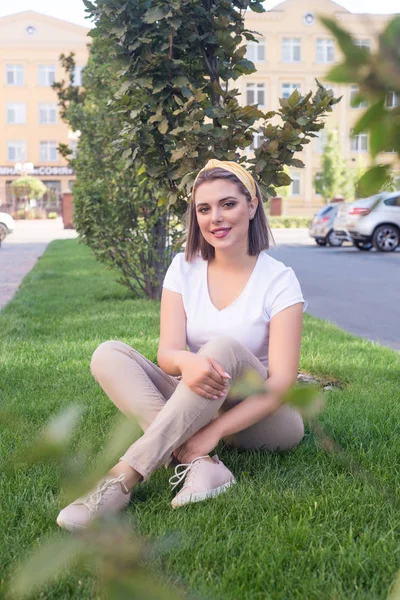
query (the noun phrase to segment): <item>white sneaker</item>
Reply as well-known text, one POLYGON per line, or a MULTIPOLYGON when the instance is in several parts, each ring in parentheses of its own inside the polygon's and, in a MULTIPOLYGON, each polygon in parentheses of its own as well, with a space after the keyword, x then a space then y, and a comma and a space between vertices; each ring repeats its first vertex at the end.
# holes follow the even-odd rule
POLYGON ((218 457, 219 456, 215 455, 212 457, 213 463, 208 460, 203 460, 209 456, 201 456, 196 458, 190 463, 182 463, 175 468, 175 474, 169 480, 173 490, 186 476, 185 483, 181 490, 172 500, 171 504, 174 508, 189 503, 202 501, 210 497, 214 497, 228 490, 229 487, 236 483, 234 476, 218 457), (179 467, 185 467, 182 471, 179 467))
POLYGON ((92 520, 106 514, 110 514, 118 512, 126 507, 129 503, 132 495, 128 490, 124 482, 126 474, 122 474, 117 478, 113 478, 107 477, 100 481, 96 488, 73 502, 61 511, 57 518, 57 524, 61 527, 69 531, 81 530, 87 527, 92 520), (121 489, 122 484, 127 493, 124 493, 121 489))

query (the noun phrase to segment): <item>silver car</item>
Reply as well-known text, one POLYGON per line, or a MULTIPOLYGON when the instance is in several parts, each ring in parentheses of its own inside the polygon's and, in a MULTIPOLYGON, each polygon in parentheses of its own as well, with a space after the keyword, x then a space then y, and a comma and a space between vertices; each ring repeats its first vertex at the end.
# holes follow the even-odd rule
POLYGON ((322 208, 314 215, 309 227, 309 233, 310 237, 314 238, 317 244, 321 246, 324 246, 328 244, 331 246, 341 246, 344 240, 345 239, 350 240, 350 238, 346 236, 345 238, 338 238, 333 229, 333 224, 338 211, 339 203, 334 203, 326 205, 322 208))
POLYGON ((355 246, 362 250, 369 250, 374 246, 378 251, 387 252, 393 251, 400 245, 400 191, 395 192, 385 192, 366 198, 358 200, 352 204, 342 205, 334 224, 334 231, 339 238, 343 235, 349 235, 355 246))

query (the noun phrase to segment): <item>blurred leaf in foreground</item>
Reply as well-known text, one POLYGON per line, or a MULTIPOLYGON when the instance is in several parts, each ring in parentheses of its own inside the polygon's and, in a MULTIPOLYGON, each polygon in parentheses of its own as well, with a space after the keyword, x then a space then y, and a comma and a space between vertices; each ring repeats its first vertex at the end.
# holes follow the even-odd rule
POLYGON ((323 393, 318 385, 314 384, 296 384, 289 389, 284 398, 284 401, 289 404, 298 409, 304 418, 309 419, 317 415, 324 407, 324 400, 323 393))
POLYGON ((72 501, 91 490, 114 464, 118 461, 120 457, 134 441, 138 438, 141 431, 135 419, 119 414, 118 413, 114 427, 112 429, 105 447, 96 459, 93 468, 82 467, 81 473, 76 469, 72 472, 67 473, 65 478, 63 487, 64 491, 63 496, 63 501, 67 503, 72 501))
POLYGON ((385 186, 386 181, 390 180, 391 166, 389 165, 376 165, 366 172, 360 179, 358 183, 359 193, 362 197, 375 194, 381 190, 385 186))
POLYGON ((78 535, 70 536, 60 532, 48 538, 40 548, 35 550, 15 572, 8 587, 8 596, 14 599, 37 598, 40 590, 58 577, 66 574, 68 569, 74 566, 77 562, 86 564, 95 569, 98 579, 99 592, 105 597, 114 600, 182 600, 189 597, 183 589, 173 588, 169 582, 151 574, 146 564, 155 554, 163 551, 163 545, 151 545, 132 534, 130 522, 124 517, 119 515, 111 518, 95 521, 78 535))
MULTIPOLYGON (((323 395, 319 386, 315 384, 294 384, 285 395, 283 401, 297 408, 305 418, 311 418, 320 412, 324 406, 323 395)), ((234 399, 242 399, 251 395, 268 394, 268 380, 264 381, 263 377, 256 371, 250 368, 245 368, 241 373, 239 377, 235 379, 229 391, 229 396, 234 399)))
POLYGON ((368 102, 368 107, 361 115, 354 127, 353 134, 367 133, 369 150, 372 161, 372 167, 359 181, 359 195, 364 198, 384 190, 390 190, 392 186, 393 173, 397 171, 400 154, 400 108, 399 104, 400 94, 400 16, 396 16, 389 21, 382 32, 377 33, 376 38, 375 50, 359 47, 350 32, 345 30, 337 20, 321 16, 320 20, 336 39, 343 53, 342 63, 333 66, 325 76, 328 82, 357 85, 359 92, 354 99, 354 103, 364 100, 368 102), (381 164, 375 164, 376 158, 380 153, 387 153, 381 164))
MULTIPOLYGON (((64 456, 68 445, 71 440, 84 409, 78 405, 71 405, 55 415, 49 422, 34 441, 25 449, 16 455, 9 457, 6 467, 7 471, 25 467, 40 462, 49 462, 60 458, 64 456)), ((24 428, 26 423, 15 421, 19 427, 24 428)))

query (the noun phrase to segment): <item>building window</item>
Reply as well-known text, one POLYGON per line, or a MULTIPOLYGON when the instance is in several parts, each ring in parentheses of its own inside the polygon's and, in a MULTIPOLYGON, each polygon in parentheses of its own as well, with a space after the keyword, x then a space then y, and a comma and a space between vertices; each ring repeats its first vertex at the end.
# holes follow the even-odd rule
POLYGON ((254 151, 255 150, 259 148, 265 140, 264 135, 260 132, 253 134, 253 138, 251 143, 250 145, 246 147, 246 153, 247 157, 250 157, 254 151))
POLYGON ((7 124, 25 124, 26 116, 26 109, 25 104, 21 103, 8 103, 7 106, 7 124))
POLYGON ((350 140, 350 148, 352 152, 367 152, 368 150, 368 134, 366 133, 361 133, 357 135, 351 135, 350 140))
POLYGON ((19 162, 26 161, 26 141, 9 141, 7 145, 7 160, 12 161, 19 162))
POLYGON ((283 38, 282 43, 282 62, 286 63, 301 62, 301 38, 283 38))
POLYGON ((333 63, 335 59, 334 42, 332 39, 323 39, 319 38, 316 42, 316 63, 333 63))
POLYGON ((255 133, 253 136, 253 140, 250 145, 249 148, 249 149, 254 151, 256 149, 260 148, 264 140, 263 134, 261 133, 255 133))
POLYGON ((325 129, 321 129, 321 130, 317 132, 317 136, 314 143, 315 152, 320 153, 324 151, 327 140, 327 133, 325 129))
POLYGON ((24 85, 24 69, 23 65, 6 65, 6 81, 7 85, 20 86, 24 85))
POLYGON ((250 40, 247 44, 246 53, 246 58, 254 63, 259 62, 265 62, 265 42, 264 38, 260 38, 258 43, 250 40))
POLYGON ((371 49, 371 44, 369 39, 354 39, 353 41, 355 45, 362 48, 366 48, 369 52, 371 49))
POLYGON ((289 174, 292 179, 292 181, 290 185, 290 196, 296 196, 300 195, 301 191, 301 176, 299 172, 293 172, 289 174))
POLYGON ((389 108, 394 108, 399 106, 400 104, 400 95, 393 91, 391 91, 387 93, 386 100, 386 107, 389 108))
POLYGON ((54 162, 58 160, 57 143, 56 141, 40 141, 40 161, 45 162, 47 161, 54 162))
POLYGON ((265 85, 262 83, 248 83, 246 86, 246 101, 247 105, 252 105, 256 104, 261 107, 265 107, 265 85))
POLYGON ((84 68, 83 66, 75 66, 73 73, 72 80, 72 85, 77 86, 82 86, 82 72, 84 68))
POLYGON ((61 181, 57 180, 43 180, 43 182, 46 186, 47 190, 45 194, 42 199, 42 206, 49 208, 59 208, 61 204, 61 181))
POLYGON ((72 193, 75 183, 76 183, 75 180, 68 180, 68 187, 69 191, 71 191, 72 193))
POLYGON ((301 86, 299 83, 282 83, 281 90, 281 97, 286 99, 290 97, 294 90, 299 90, 300 92, 301 86))
POLYGON ((350 105, 351 107, 356 109, 363 108, 367 108, 368 104, 367 100, 363 100, 355 104, 356 100, 357 95, 358 97, 359 91, 359 87, 356 85, 352 85, 350 89, 350 105))
POLYGON ((39 124, 57 124, 57 104, 39 104, 39 124))
POLYGON ((55 81, 55 65, 39 65, 38 70, 39 86, 51 86, 55 81))

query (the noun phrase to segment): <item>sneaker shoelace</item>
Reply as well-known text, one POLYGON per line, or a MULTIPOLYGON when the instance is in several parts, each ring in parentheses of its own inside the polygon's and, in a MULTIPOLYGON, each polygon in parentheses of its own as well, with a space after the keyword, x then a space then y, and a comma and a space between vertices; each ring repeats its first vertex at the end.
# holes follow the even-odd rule
POLYGON ((101 480, 94 492, 90 492, 82 498, 76 501, 77 504, 82 504, 92 513, 96 512, 104 496, 106 496, 109 489, 116 484, 121 483, 125 489, 128 494, 129 491, 124 482, 125 474, 121 474, 118 478, 113 478, 101 480))
POLYGON ((169 478, 169 482, 172 486, 172 490, 181 483, 188 473, 189 473, 188 477, 187 484, 189 484, 195 471, 195 467, 199 464, 198 461, 204 458, 208 458, 208 455, 204 456, 197 457, 190 463, 181 463, 175 467, 175 474, 169 478), (183 470, 179 471, 180 467, 184 467, 183 470))

